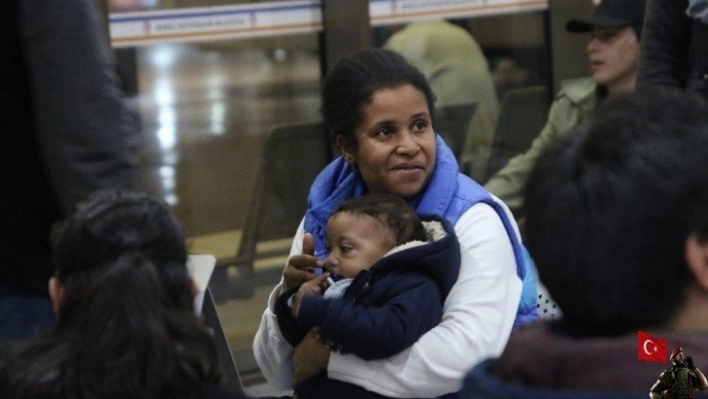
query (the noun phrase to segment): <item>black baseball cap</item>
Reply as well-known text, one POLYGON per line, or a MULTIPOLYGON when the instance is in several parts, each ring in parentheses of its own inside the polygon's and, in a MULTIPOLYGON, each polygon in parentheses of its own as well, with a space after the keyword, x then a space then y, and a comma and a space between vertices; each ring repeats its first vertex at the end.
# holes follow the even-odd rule
POLYGON ((589 32, 596 28, 610 28, 617 27, 632 26, 638 34, 641 32, 646 4, 646 0, 602 0, 595 10, 593 15, 590 20, 571 20, 566 23, 566 30, 573 33, 589 32))

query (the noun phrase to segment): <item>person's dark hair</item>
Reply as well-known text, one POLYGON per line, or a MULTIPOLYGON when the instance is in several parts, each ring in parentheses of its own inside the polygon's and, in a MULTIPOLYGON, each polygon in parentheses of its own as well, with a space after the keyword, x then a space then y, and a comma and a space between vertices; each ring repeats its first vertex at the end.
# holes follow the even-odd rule
POLYGON ((206 384, 218 383, 221 378, 215 345, 211 336, 193 313, 193 293, 186 265, 187 253, 182 229, 165 204, 146 194, 111 191, 94 194, 53 231, 52 239, 55 274, 64 288, 56 326, 47 334, 9 346, 5 355, 13 358, 4 367, 6 389, 19 397, 37 397, 118 398, 190 397, 206 384))
POLYGON ((431 88, 424 75, 416 68, 410 64, 400 55, 392 51, 379 49, 369 49, 359 51, 341 60, 326 76, 323 86, 323 120, 332 140, 336 144, 336 135, 342 135, 347 144, 354 149, 358 148, 354 131, 362 120, 362 106, 371 102, 374 93, 382 89, 393 89, 409 84, 421 91, 426 97, 431 118, 434 114, 435 97, 431 88))
POLYGON ((397 246, 415 240, 422 241, 426 241, 426 232, 421 220, 413 208, 408 205, 404 200, 398 197, 386 194, 371 194, 351 199, 341 204, 330 217, 342 212, 348 212, 357 215, 368 215, 380 221, 386 228, 391 229, 394 234, 397 246))
POLYGON ((667 90, 648 90, 610 99, 597 109, 590 125, 580 127, 565 139, 549 147, 536 164, 526 188, 526 244, 537 265, 540 277, 563 312, 562 328, 573 335, 616 335, 644 328, 663 326, 669 323, 684 300, 684 290, 690 279, 684 252, 687 239, 692 233, 705 242, 708 237, 708 110, 698 97, 667 90))

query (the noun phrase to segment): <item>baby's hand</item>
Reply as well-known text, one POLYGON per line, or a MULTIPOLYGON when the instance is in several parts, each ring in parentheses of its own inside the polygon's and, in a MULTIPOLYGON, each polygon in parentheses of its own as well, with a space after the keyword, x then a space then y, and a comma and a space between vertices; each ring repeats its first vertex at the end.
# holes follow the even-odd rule
POLYGON ((293 298, 292 311, 292 317, 297 317, 298 316, 302 300, 305 297, 321 296, 326 288, 326 281, 329 276, 329 273, 324 273, 307 282, 302 284, 293 298))
POLYGON ((301 298, 307 296, 313 296, 322 295, 326 286, 326 281, 329 276, 329 273, 325 273, 307 282, 302 284, 298 291, 296 295, 300 295, 301 298))

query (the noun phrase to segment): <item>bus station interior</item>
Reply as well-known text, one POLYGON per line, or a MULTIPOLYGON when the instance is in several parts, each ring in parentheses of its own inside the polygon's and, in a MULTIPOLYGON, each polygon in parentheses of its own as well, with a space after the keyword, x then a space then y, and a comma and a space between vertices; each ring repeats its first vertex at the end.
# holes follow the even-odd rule
MULTIPOLYGON (((187 41, 178 40, 127 46, 114 46, 123 83, 132 106, 139 116, 140 130, 136 145, 141 190, 163 197, 186 228, 191 253, 208 253, 218 257, 216 278, 225 283, 213 287, 219 316, 245 387, 263 383, 250 347, 271 290, 280 278, 294 232, 305 208, 306 195, 311 179, 305 165, 318 166, 333 154, 327 144, 320 145, 325 153, 297 140, 277 146, 267 139, 275 126, 316 126, 320 118, 320 86, 328 64, 334 60, 324 44, 331 29, 349 30, 346 17, 324 14, 323 19, 332 18, 340 21, 323 21, 323 29, 316 32, 187 41), (268 192, 273 187, 283 187, 282 196, 303 193, 295 198, 284 198, 268 192), (281 176, 270 176, 276 170, 281 176)), ((547 107, 561 80, 589 75, 584 52, 586 36, 568 35, 563 29, 566 19, 586 17, 592 8, 592 0, 551 0, 519 3, 535 3, 534 9, 499 12, 484 11, 483 6, 446 14, 442 17, 467 30, 480 45, 485 53, 500 102, 510 89, 543 86, 547 107)), ((256 2, 220 0, 164 0, 147 2, 146 11, 215 7, 256 2)), ((369 46, 380 47, 404 22, 366 26, 369 46)), ((111 21, 126 13, 120 1, 109 3, 111 21)), ((366 0, 347 1, 347 7, 367 7, 366 0)), ((329 3, 345 0, 323 0, 323 8, 329 3)), ((341 51, 354 51, 357 44, 341 51)))

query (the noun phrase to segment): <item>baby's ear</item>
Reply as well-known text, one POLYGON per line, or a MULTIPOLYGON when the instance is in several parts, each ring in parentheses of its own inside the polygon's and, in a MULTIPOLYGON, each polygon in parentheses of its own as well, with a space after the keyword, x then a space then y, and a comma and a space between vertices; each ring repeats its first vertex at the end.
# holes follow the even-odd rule
POLYGON ((685 258, 690 271, 694 278, 694 280, 703 290, 708 291, 708 242, 701 242, 695 234, 691 234, 688 238, 685 245, 685 258))

